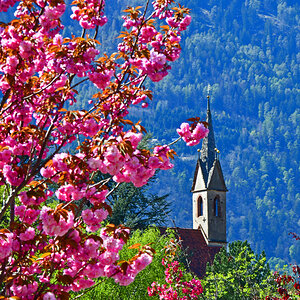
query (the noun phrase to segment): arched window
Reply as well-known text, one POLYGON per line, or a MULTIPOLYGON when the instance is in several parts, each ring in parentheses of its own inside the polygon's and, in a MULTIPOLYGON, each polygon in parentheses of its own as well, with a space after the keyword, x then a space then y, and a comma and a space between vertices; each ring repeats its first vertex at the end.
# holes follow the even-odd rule
POLYGON ((219 195, 217 195, 214 200, 214 206, 213 213, 214 211, 214 216, 219 217, 221 216, 221 210, 220 199, 219 195))
POLYGON ((201 196, 198 198, 197 205, 197 216, 200 217, 198 216, 203 216, 203 200, 201 196))

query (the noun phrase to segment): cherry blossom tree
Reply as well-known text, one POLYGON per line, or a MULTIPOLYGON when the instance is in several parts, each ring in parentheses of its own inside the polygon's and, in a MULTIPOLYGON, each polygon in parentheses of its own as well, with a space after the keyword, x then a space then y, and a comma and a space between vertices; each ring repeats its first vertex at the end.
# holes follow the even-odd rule
POLYGON ((202 285, 200 280, 194 277, 184 269, 178 260, 178 253, 182 247, 182 240, 176 238, 170 240, 167 246, 165 246, 165 250, 164 255, 162 260, 162 264, 165 269, 165 283, 161 284, 157 282, 153 282, 150 287, 147 288, 148 294, 150 297, 155 296, 159 296, 159 299, 163 300, 181 300, 200 299, 200 295, 202 295, 203 291, 202 285))
MULTIPOLYGON (((67 9, 64 0, 0 0, 0 12, 4 12, 16 4, 15 19, 7 24, 0 24, 0 184, 7 195, 0 211, 0 220, 9 219, 9 224, 1 223, 0 238, 0 298, 13 296, 25 299, 68 299, 71 291, 77 292, 93 286, 97 277, 111 277, 123 286, 131 283, 136 275, 151 262, 153 252, 149 246, 140 246, 137 255, 127 261, 119 261, 118 253, 129 237, 129 230, 121 226, 107 225, 103 222, 111 211, 105 200, 111 192, 107 187, 108 182, 131 182, 137 187, 145 185, 158 169, 167 170, 173 166, 170 160, 175 153, 166 145, 158 145, 151 151, 137 148, 145 130, 140 123, 135 124, 126 117, 131 106, 147 107, 148 101, 152 99, 152 92, 144 85, 147 77, 154 82, 162 80, 171 68, 170 63, 179 58, 181 34, 190 23, 189 10, 168 0, 144 1, 143 6, 126 8, 124 22, 116 52, 109 54, 99 53, 97 38, 107 20, 104 0, 73 0, 71 18, 79 23, 82 28, 81 36, 63 36, 61 18, 67 9), (84 81, 91 81, 99 91, 91 99, 87 99, 80 110, 71 109, 84 81), (95 182, 96 172, 106 173, 105 179, 95 182), (67 151, 71 146, 77 149, 71 153, 67 151)), ((207 129, 196 120, 192 125, 182 125, 179 134, 192 145, 207 134, 207 129)))

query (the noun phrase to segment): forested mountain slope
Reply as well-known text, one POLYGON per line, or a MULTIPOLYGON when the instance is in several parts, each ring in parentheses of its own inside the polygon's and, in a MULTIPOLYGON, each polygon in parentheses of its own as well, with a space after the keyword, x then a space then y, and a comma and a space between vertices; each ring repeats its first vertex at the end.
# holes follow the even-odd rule
MULTIPOLYGON (((300 249, 287 234, 291 231, 299 232, 300 224, 300 195, 299 168, 300 156, 299 152, 300 120, 300 5, 298 1, 240 1, 236 0, 224 1, 183 1, 184 5, 191 8, 193 20, 191 27, 185 37, 183 48, 183 57, 173 66, 170 76, 162 81, 155 89, 155 98, 160 100, 151 106, 151 113, 144 111, 140 117, 146 119, 146 127, 150 129, 155 137, 163 137, 166 142, 176 137, 175 128, 184 120, 191 116, 200 115, 204 120, 206 111, 206 86, 212 84, 212 109, 216 143, 221 152, 220 158, 225 178, 229 191, 227 195, 228 241, 248 239, 257 253, 265 250, 268 256, 282 258, 287 262, 300 261, 300 249)), ((159 181, 155 189, 171 193, 171 199, 174 204, 173 215, 177 226, 186 227, 192 226, 191 199, 190 189, 197 157, 196 146, 188 150, 182 143, 176 147, 180 158, 171 176, 161 172, 159 181)))
MULTIPOLYGON (((221 152, 220 157, 222 168, 228 189, 227 200, 227 211, 228 241, 247 239, 255 252, 266 251, 268 257, 274 257, 282 259, 286 262, 300 261, 300 247, 287 235, 291 231, 300 232, 300 155, 299 151, 300 137, 300 6, 299 0, 180 0, 184 5, 190 8, 193 19, 191 26, 184 36, 182 57, 172 65, 171 74, 153 88, 156 101, 150 104, 149 109, 136 109, 131 112, 137 120, 141 118, 144 125, 160 143, 167 143, 177 138, 176 129, 181 122, 192 116, 199 116, 204 120, 206 111, 206 89, 208 84, 212 85, 212 103, 213 123, 217 146, 221 152)), ((170 193, 170 199, 173 204, 173 218, 178 227, 192 227, 192 198, 190 192, 194 170, 196 163, 198 146, 187 148, 182 142, 175 147, 179 157, 176 161, 174 170, 170 172, 160 172, 158 181, 152 185, 153 192, 161 194, 170 193)), ((143 0, 116 0, 107 4, 108 24, 101 29, 101 49, 112 53, 117 43, 117 38, 122 22, 120 13, 127 3, 136 7, 143 0)), ((78 97, 78 102, 86 101, 93 93, 93 87, 86 85, 83 92, 78 97)), ((77 30, 70 19, 64 33, 69 34, 77 30)), ((1 21, 6 22, 12 17, 9 11, 6 19, 1 21)), ((272 259, 273 265, 280 260, 272 259)))

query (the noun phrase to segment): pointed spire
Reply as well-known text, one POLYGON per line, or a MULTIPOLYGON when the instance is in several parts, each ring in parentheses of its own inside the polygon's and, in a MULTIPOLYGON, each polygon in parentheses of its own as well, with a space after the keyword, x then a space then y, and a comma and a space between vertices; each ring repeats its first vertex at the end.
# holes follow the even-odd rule
POLYGON ((208 124, 209 133, 208 136, 203 139, 200 159, 206 170, 206 176, 208 176, 208 174, 216 158, 216 154, 215 147, 216 149, 215 142, 214 133, 212 123, 212 118, 210 108, 210 96, 209 94, 210 90, 210 86, 208 86, 207 105, 207 112, 206 121, 208 124))

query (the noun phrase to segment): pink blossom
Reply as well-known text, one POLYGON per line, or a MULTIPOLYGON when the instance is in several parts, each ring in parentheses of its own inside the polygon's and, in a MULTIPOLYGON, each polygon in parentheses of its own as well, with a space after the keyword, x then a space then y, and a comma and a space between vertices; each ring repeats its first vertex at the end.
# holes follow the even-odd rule
POLYGON ((56 154, 53 158, 52 162, 53 162, 52 166, 58 171, 66 171, 68 170, 68 166, 67 165, 64 161, 69 155, 66 153, 62 153, 60 154, 56 154))
POLYGON ((65 219, 61 214, 59 217, 59 223, 55 220, 50 208, 45 206, 44 206, 41 211, 40 216, 45 234, 47 234, 53 236, 57 235, 58 236, 62 236, 66 233, 73 227, 74 223, 74 216, 72 212, 68 211, 67 214, 67 219, 65 219))
POLYGON ((24 299, 34 299, 34 294, 37 290, 38 288, 38 284, 35 280, 33 283, 29 283, 25 285, 19 285, 15 280, 14 282, 11 288, 10 288, 13 293, 14 296, 24 299))
POLYGON ((156 51, 152 49, 150 52, 150 58, 149 60, 145 58, 139 59, 141 58, 135 59, 129 59, 130 63, 140 69, 143 73, 148 75, 151 80, 155 82, 159 81, 165 77, 168 73, 167 71, 170 67, 166 64, 167 59, 165 55, 156 51))
POLYGON ((0 151, 0 161, 6 164, 10 163, 12 159, 12 151, 8 149, 4 149, 1 153, 0 151))
POLYGON ((140 19, 134 20, 129 18, 125 16, 121 17, 126 21, 123 24, 123 25, 126 29, 130 29, 132 27, 136 27, 140 25, 142 21, 140 19))
POLYGON ((43 300, 55 300, 56 299, 55 295, 51 292, 47 292, 45 295, 44 293, 43 300))
POLYGON ((8 8, 12 6, 14 6, 14 4, 18 1, 16 0, 1 0, 0 3, 0 12, 7 12, 8 8))
POLYGON ((101 222, 108 216, 108 212, 106 210, 100 209, 96 209, 95 211, 89 210, 91 209, 87 209, 82 212, 82 216, 83 220, 87 226, 87 230, 93 232, 97 230, 101 227, 101 222))
POLYGON ((88 48, 84 54, 84 58, 87 62, 91 62, 95 57, 97 55, 101 52, 100 51, 96 49, 91 47, 92 48, 88 48))
POLYGON ((123 240, 119 239, 115 239, 114 237, 107 234, 104 228, 102 231, 101 229, 101 237, 103 240, 103 247, 107 249, 108 251, 117 253, 119 251, 122 249, 124 244, 125 244, 123 240))
POLYGON ((180 22, 179 26, 179 30, 182 31, 186 30, 189 25, 190 25, 191 21, 191 19, 192 19, 190 15, 188 15, 180 22))
POLYGON ((99 258, 102 264, 107 265, 111 265, 115 263, 119 258, 119 254, 117 252, 105 251, 105 252, 101 254, 99 258))
POLYGON ((51 20, 52 19, 57 19, 61 17, 65 11, 66 7, 67 6, 63 3, 59 4, 54 7, 49 7, 51 6, 46 7, 44 15, 47 19, 51 20))
POLYGON ((6 66, 3 68, 3 72, 11 75, 14 75, 16 71, 16 68, 19 63, 19 59, 15 56, 8 56, 6 60, 6 66))
POLYGON ((150 62, 151 62, 157 66, 163 66, 166 62, 166 58, 164 54, 156 52, 156 51, 151 50, 150 53, 150 62))
POLYGON ((152 262, 152 256, 146 253, 143 253, 135 260, 132 266, 133 270, 137 273, 144 269, 144 268, 152 262))
POLYGON ((97 26, 102 26, 106 24, 107 20, 106 16, 104 16, 103 10, 105 1, 98 1, 94 0, 96 1, 85 1, 86 7, 84 5, 79 8, 74 6, 71 8, 73 12, 71 16, 72 19, 79 21, 79 24, 85 29, 93 29, 97 26))
POLYGON ((137 97, 132 101, 133 106, 134 105, 141 103, 139 102, 146 100, 147 96, 146 95, 142 95, 137 97))
POLYGON ((101 241, 95 241, 94 239, 90 238, 86 240, 83 247, 86 255, 87 255, 88 258, 93 258, 97 257, 99 253, 98 252, 101 243, 99 242, 101 241))
POLYGON ((101 173, 108 173, 112 175, 114 175, 118 173, 124 164, 125 163, 125 159, 122 155, 115 144, 111 146, 107 147, 106 150, 103 155, 104 159, 102 162, 100 169, 101 173))
POLYGON ((101 264, 100 262, 92 265, 88 265, 83 271, 83 274, 89 278, 93 278, 104 277, 105 275, 104 269, 105 265, 104 265, 101 260, 101 264))
POLYGON ((4 165, 3 170, 3 174, 6 180, 9 184, 13 186, 17 186, 20 185, 23 180, 23 176, 19 174, 18 173, 17 171, 13 170, 12 166, 10 165, 4 165))
POLYGON ((108 190, 106 189, 99 192, 95 192, 93 188, 89 190, 86 193, 85 197, 94 205, 98 205, 104 202, 106 198, 106 196, 108 192, 108 190))
POLYGON ((71 231, 69 235, 69 237, 75 241, 75 242, 79 243, 81 240, 78 230, 75 230, 75 229, 71 231))
POLYGON ((88 118, 90 119, 86 119, 80 126, 81 134, 92 137, 97 134, 97 132, 101 129, 102 125, 102 124, 97 123, 94 118, 88 118))
POLYGON ((4 76, 0 77, 0 90, 2 90, 4 92, 10 88, 10 86, 8 82, 6 81, 4 76))
POLYGON ((141 133, 127 132, 124 137, 124 139, 128 139, 130 142, 134 150, 135 149, 136 149, 140 141, 142 140, 143 136, 141 133))
POLYGON ((178 261, 174 261, 166 267, 163 258, 162 263, 166 268, 165 273, 166 277, 165 279, 168 284, 161 285, 155 282, 151 283, 151 287, 148 287, 148 296, 154 296, 158 295, 160 299, 178 299, 180 291, 181 293, 189 295, 179 299, 196 299, 200 298, 198 297, 203 291, 202 285, 200 280, 193 279, 188 282, 183 280, 183 273, 180 265, 178 261))
POLYGON ((13 233, 7 232, 2 232, 4 231, 0 232, 0 261, 7 257, 11 254, 13 241, 13 233))
POLYGON ((54 169, 50 167, 46 167, 48 168, 41 168, 40 172, 43 177, 50 178, 56 173, 54 169))
POLYGON ((141 32, 140 41, 143 43, 147 43, 151 41, 153 37, 157 34, 157 32, 154 27, 149 26, 145 26, 147 27, 142 27, 141 32))
POLYGON ((167 58, 167 60, 172 61, 174 61, 178 59, 180 55, 181 51, 181 49, 179 48, 172 48, 171 50, 165 51, 167 58))
POLYGON ((111 78, 114 72, 113 70, 107 70, 103 73, 97 72, 89 73, 88 76, 90 80, 94 83, 94 85, 100 89, 104 89, 109 85, 110 81, 111 78))
POLYGON ((172 3, 172 0, 166 0, 162 1, 154 0, 152 1, 153 7, 155 11, 154 17, 158 17, 160 19, 164 19, 164 18, 172 16, 173 12, 172 11, 168 9, 168 5, 172 3))
POLYGON ((66 75, 63 75, 59 77, 53 84, 54 85, 49 86, 46 90, 51 93, 56 91, 58 89, 66 85, 68 79, 66 75))
POLYGON ((131 274, 128 272, 125 274, 121 272, 118 272, 118 273, 112 276, 114 278, 115 282, 122 286, 126 286, 133 282, 135 277, 133 276, 135 275, 131 274))
POLYGON ((97 158, 89 158, 87 162, 92 171, 95 171, 101 167, 102 163, 99 157, 97 158))
POLYGON ((173 168, 174 165, 171 163, 169 158, 167 155, 167 154, 170 150, 171 149, 167 146, 155 146, 154 149, 153 154, 154 154, 158 157, 160 161, 160 165, 159 168, 165 170, 173 168))
POLYGON ((20 50, 20 56, 24 59, 28 58, 31 54, 32 56, 32 46, 33 46, 31 42, 27 41, 22 41, 20 44, 19 48, 20 50))
POLYGON ((25 232, 20 234, 20 239, 23 241, 27 241, 32 240, 35 236, 35 232, 34 228, 30 227, 28 228, 27 228, 25 232))
POLYGON ((21 221, 28 224, 32 224, 37 218, 40 212, 41 211, 29 208, 25 208, 27 207, 25 205, 15 206, 15 212, 16 216, 19 216, 20 221, 21 221))
POLYGON ((192 146, 197 145, 200 141, 202 139, 207 136, 209 131, 202 123, 198 123, 194 129, 191 129, 189 124, 187 123, 182 123, 179 130, 178 128, 177 131, 177 132, 187 144, 188 146, 192 146))
POLYGON ((83 198, 84 194, 85 193, 81 191, 77 188, 70 184, 66 184, 68 185, 61 186, 55 193, 58 199, 69 202, 70 201, 75 200, 75 201, 80 199, 83 198))
POLYGON ((172 27, 177 28, 179 26, 179 22, 174 19, 176 18, 172 17, 170 17, 166 19, 167 24, 172 27))
POLYGON ((76 292, 81 290, 84 289, 88 288, 94 285, 95 283, 94 281, 90 279, 86 279, 82 277, 80 278, 75 280, 73 284, 72 285, 72 291, 76 292))
POLYGON ((53 192, 49 191, 43 196, 45 197, 38 197, 34 196, 30 197, 27 196, 27 192, 22 192, 19 194, 19 198, 22 203, 27 206, 32 205, 38 205, 45 201, 47 196, 49 196, 53 194, 53 192))
POLYGON ((62 45, 63 41, 63 39, 62 35, 58 34, 56 34, 53 39, 53 44, 56 45, 62 45))

